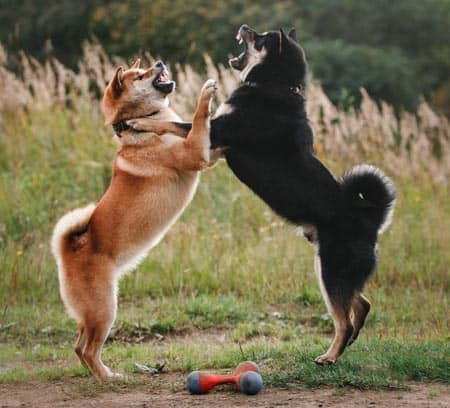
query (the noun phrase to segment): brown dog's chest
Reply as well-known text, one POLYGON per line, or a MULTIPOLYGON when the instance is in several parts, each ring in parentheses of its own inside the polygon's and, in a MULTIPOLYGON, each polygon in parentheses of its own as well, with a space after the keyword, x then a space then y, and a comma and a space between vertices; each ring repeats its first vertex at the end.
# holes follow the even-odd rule
POLYGON ((128 263, 135 257, 147 251, 158 242, 183 211, 193 198, 199 179, 199 172, 180 172, 173 168, 163 166, 157 156, 157 152, 152 149, 145 149, 130 156, 131 152, 119 152, 114 163, 113 175, 110 186, 98 205, 92 217, 91 224, 91 231, 94 235, 94 240, 120 264, 128 263), (148 165, 142 165, 146 161, 148 165))

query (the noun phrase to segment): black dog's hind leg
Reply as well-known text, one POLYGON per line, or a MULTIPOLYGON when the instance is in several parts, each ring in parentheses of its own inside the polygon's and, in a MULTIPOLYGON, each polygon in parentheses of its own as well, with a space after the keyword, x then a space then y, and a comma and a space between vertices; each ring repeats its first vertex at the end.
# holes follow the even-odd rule
POLYGON ((315 362, 320 365, 334 364, 343 352, 352 335, 354 330, 350 315, 351 310, 354 297, 354 291, 346 285, 350 282, 345 282, 345 273, 341 270, 332 268, 332 265, 328 265, 327 259, 315 255, 315 269, 318 276, 322 294, 329 312, 333 319, 335 330, 335 336, 327 352, 323 355, 316 358, 315 362))
POLYGON ((333 238, 326 237, 324 233, 319 240, 318 253, 315 260, 315 268, 318 275, 324 300, 333 319, 335 330, 335 336, 331 345, 326 353, 315 360, 319 364, 333 364, 343 352, 348 345, 355 341, 364 323, 371 306, 369 301, 361 292, 366 281, 373 271, 376 264, 376 258, 373 246, 370 241, 358 240, 351 242, 337 239, 334 231, 333 238))
POLYGON ((361 293, 357 293, 353 298, 352 307, 352 323, 354 328, 353 333, 349 341, 348 346, 352 344, 358 337, 360 331, 364 324, 371 307, 370 301, 361 293))

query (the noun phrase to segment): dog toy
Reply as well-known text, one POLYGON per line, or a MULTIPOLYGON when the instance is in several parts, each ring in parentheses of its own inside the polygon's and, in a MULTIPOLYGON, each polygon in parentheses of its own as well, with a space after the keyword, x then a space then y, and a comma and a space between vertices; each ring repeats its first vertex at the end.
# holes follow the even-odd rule
POLYGON ((238 365, 232 375, 220 375, 197 371, 194 371, 189 374, 187 378, 187 388, 191 394, 202 394, 206 393, 217 385, 228 383, 232 383, 236 385, 237 390, 249 395, 255 395, 261 390, 263 383, 262 378, 259 373, 259 368, 254 362, 246 361, 248 362, 243 362, 238 365))

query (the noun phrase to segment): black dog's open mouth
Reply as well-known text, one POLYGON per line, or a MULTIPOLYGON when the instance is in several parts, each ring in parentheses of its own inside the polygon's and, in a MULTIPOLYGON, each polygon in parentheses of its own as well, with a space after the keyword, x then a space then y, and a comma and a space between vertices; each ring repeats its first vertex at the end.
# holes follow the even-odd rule
POLYGON ((173 91, 175 87, 175 82, 169 79, 169 74, 166 68, 165 67, 160 71, 162 72, 158 73, 152 83, 155 89, 165 94, 170 94, 168 93, 174 92, 173 91))
POLYGON ((239 71, 243 70, 247 64, 248 59, 247 54, 248 46, 247 42, 250 38, 249 37, 250 31, 248 26, 244 25, 239 28, 239 29, 236 35, 236 40, 238 41, 239 45, 244 44, 245 48, 244 52, 243 52, 238 56, 230 59, 228 62, 231 66, 233 68, 239 71))
POLYGON ((231 58, 228 63, 235 69, 239 71, 243 70, 247 64, 248 60, 248 54, 247 56, 248 48, 248 42, 253 41, 254 37, 254 33, 252 29, 251 29, 246 25, 242 25, 239 29, 236 38, 239 44, 244 44, 245 48, 244 52, 243 52, 237 57, 231 58))

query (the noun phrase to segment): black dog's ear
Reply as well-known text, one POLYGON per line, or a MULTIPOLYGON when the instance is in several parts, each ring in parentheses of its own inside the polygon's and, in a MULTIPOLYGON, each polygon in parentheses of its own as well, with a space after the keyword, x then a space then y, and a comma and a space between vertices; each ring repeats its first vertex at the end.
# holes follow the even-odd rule
POLYGON ((295 28, 291 28, 289 32, 288 33, 288 37, 292 39, 293 41, 297 42, 297 37, 295 28))
POLYGON ((286 49, 289 44, 289 40, 285 33, 284 33, 283 29, 280 28, 280 47, 279 51, 281 55, 282 50, 286 49))

